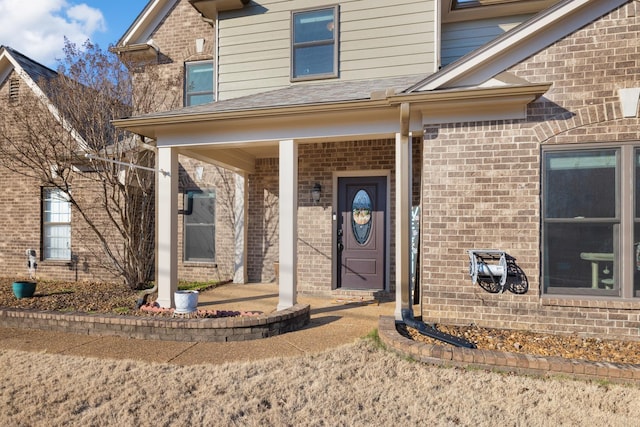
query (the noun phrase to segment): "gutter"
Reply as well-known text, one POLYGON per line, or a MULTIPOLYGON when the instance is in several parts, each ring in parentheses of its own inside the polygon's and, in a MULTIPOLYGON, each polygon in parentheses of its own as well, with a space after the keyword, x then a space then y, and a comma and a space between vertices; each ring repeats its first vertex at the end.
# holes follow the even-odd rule
POLYGON ((321 113, 326 112, 345 112, 372 109, 397 108, 401 103, 420 104, 432 104, 450 101, 459 101, 478 99, 487 99, 505 97, 518 97, 527 96, 537 98, 549 90, 552 84, 538 84, 534 85, 504 86, 498 87, 416 92, 409 94, 403 93, 395 95, 388 94, 381 98, 351 101, 270 107, 223 111, 185 113, 178 111, 166 114, 117 119, 111 122, 117 128, 125 129, 134 127, 179 124, 222 120, 271 117, 321 113))

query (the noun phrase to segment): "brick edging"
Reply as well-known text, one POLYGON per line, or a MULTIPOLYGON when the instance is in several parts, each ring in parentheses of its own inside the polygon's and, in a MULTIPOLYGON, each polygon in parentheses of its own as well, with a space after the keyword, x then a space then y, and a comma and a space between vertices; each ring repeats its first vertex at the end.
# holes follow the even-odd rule
POLYGON ((488 350, 470 349, 444 345, 430 344, 418 342, 405 337, 397 331, 395 318, 387 316, 381 316, 379 320, 379 336, 384 345, 399 353, 425 363, 466 367, 475 367, 489 369, 512 371, 523 374, 568 376, 579 379, 598 379, 619 382, 640 382, 640 365, 610 363, 606 362, 595 362, 561 358, 562 357, 545 357, 488 350))
POLYGON ((208 342, 243 341, 269 337, 300 329, 310 322, 310 305, 298 304, 290 308, 267 314, 252 316, 217 318, 180 318, 142 317, 119 315, 75 313, 66 313, 34 310, 0 309, 0 327, 26 329, 37 329, 88 335, 117 336, 141 339, 168 341, 208 342))

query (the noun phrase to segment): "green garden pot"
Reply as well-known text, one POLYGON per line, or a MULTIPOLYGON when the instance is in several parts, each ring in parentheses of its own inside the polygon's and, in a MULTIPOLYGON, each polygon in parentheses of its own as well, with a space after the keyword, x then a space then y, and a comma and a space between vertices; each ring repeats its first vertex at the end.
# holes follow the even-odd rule
POLYGON ((36 288, 36 282, 26 281, 15 281, 12 285, 13 292, 17 299, 26 298, 32 297, 34 295, 36 288))

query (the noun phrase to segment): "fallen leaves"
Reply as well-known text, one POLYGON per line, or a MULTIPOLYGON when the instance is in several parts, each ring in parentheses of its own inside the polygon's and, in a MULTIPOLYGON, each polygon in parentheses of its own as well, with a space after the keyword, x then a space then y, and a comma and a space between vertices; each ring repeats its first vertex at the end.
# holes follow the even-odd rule
MULTIPOLYGON (((437 325, 438 330, 467 340, 475 344, 478 349, 492 350, 515 353, 521 353, 542 356, 555 356, 564 358, 615 363, 634 364, 640 364, 640 342, 636 341, 606 340, 602 338, 582 337, 575 335, 545 334, 536 332, 486 328, 473 325, 465 326, 437 325)), ((449 345, 445 343, 423 335, 413 328, 405 327, 403 332, 409 337, 417 341, 433 344, 449 345)))

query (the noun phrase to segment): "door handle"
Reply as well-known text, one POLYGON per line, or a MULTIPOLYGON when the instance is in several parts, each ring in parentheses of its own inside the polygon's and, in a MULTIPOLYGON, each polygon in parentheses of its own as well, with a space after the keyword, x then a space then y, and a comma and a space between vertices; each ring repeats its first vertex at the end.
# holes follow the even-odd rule
POLYGON ((344 247, 343 243, 341 242, 340 241, 337 245, 337 248, 339 252, 343 251, 344 247))

